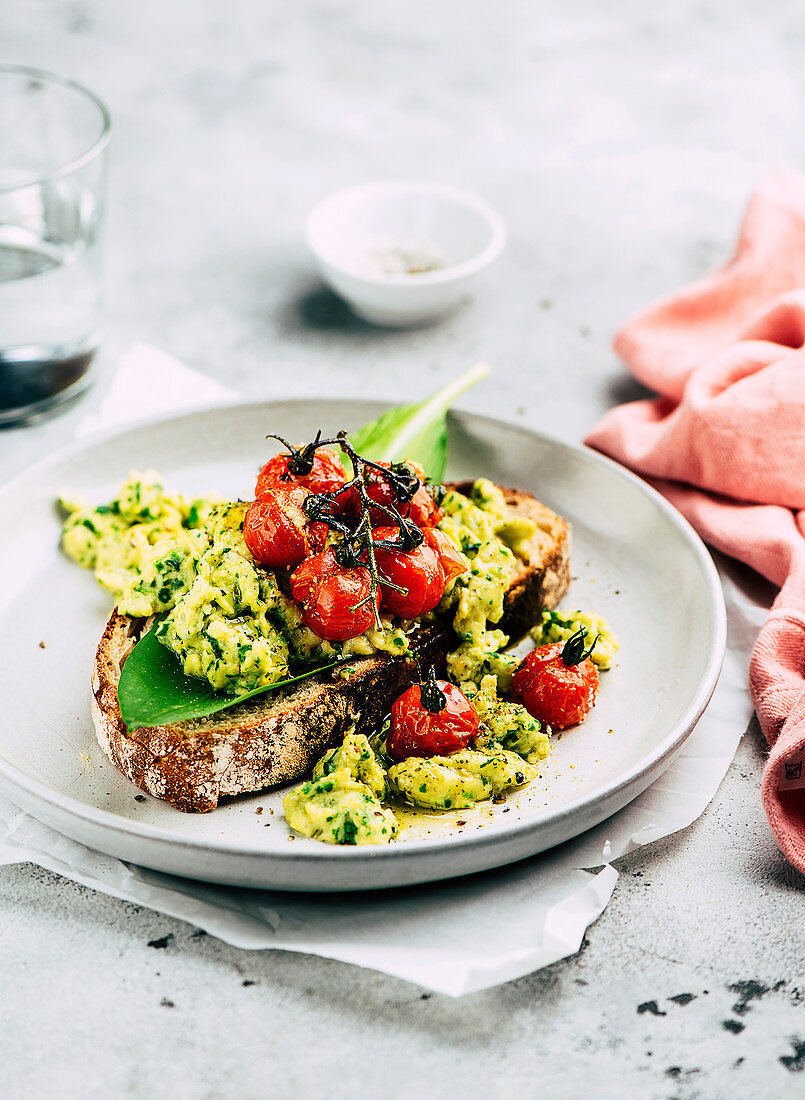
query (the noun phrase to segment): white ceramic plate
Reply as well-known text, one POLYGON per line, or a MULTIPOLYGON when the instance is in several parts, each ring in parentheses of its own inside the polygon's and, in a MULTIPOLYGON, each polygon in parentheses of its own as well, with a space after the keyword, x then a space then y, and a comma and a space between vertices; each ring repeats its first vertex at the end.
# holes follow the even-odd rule
POLYGON ((320 425, 328 432, 356 427, 383 410, 376 403, 290 401, 218 408, 132 427, 49 459, 0 490, 4 535, 0 549, 0 780, 15 802, 64 834, 110 854, 163 871, 228 884, 304 890, 364 889, 404 885, 465 874, 501 865, 543 851, 598 824, 640 794, 672 761, 703 711, 715 686, 725 647, 725 616, 719 581, 706 549, 679 514, 642 482, 601 456, 507 424, 467 414, 451 418, 450 478, 486 476, 500 484, 530 490, 573 524, 573 584, 562 606, 594 610, 606 616, 622 642, 616 665, 604 676, 598 702, 587 722, 558 740, 539 780, 501 805, 417 819, 392 846, 338 848, 290 835, 281 815, 281 791, 243 796, 206 815, 186 815, 142 793, 115 770, 96 744, 90 714, 89 676, 95 648, 110 609, 109 595, 58 551, 57 494, 74 491, 97 503, 108 500, 131 468, 156 467, 169 488, 195 494, 211 490, 236 498, 250 495, 255 471, 271 451, 264 435, 274 430, 291 439, 311 438, 320 425))

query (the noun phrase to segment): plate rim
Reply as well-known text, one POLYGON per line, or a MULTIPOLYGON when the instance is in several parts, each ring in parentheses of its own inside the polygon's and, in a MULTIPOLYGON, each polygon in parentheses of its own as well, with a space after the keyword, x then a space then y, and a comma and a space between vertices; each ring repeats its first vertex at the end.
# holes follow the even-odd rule
MULTIPOLYGON (((267 851, 221 841, 176 835, 164 827, 128 819, 59 792, 17 768, 0 753, 0 779, 56 811, 135 840, 139 839, 194 853, 213 853, 221 857, 262 859, 295 864, 328 864, 335 860, 347 860, 352 864, 384 862, 421 854, 436 857, 452 850, 475 851, 506 841, 514 841, 538 827, 556 826, 595 801, 609 800, 653 770, 664 770, 691 734, 714 692, 726 652, 727 623, 724 596, 716 566, 703 540, 688 521, 660 492, 638 475, 597 450, 506 419, 452 408, 447 419, 457 422, 489 424, 506 431, 514 431, 579 456, 585 462, 603 467, 647 496, 684 537, 700 565, 713 606, 713 633, 707 660, 693 699, 662 741, 623 774, 596 793, 593 800, 589 791, 533 820, 515 821, 506 829, 491 831, 480 829, 472 833, 440 839, 428 838, 406 841, 404 847, 374 845, 281 849, 267 851)), ((390 407, 386 400, 360 397, 316 398, 294 396, 205 403, 182 411, 147 416, 91 433, 60 448, 0 485, 0 499, 58 464, 120 436, 208 414, 236 414, 241 410, 288 405, 314 407, 341 402, 356 406, 390 407)))

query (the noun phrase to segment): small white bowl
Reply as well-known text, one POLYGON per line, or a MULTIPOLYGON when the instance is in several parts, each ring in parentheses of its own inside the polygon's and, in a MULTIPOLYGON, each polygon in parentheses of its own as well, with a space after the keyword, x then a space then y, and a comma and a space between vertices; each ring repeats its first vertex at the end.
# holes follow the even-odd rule
POLYGON ((306 236, 326 283, 349 303, 354 312, 371 323, 393 327, 403 327, 429 321, 457 306, 480 272, 499 255, 507 237, 502 217, 480 197, 452 187, 435 184, 390 180, 365 183, 342 190, 321 201, 308 216, 306 236))

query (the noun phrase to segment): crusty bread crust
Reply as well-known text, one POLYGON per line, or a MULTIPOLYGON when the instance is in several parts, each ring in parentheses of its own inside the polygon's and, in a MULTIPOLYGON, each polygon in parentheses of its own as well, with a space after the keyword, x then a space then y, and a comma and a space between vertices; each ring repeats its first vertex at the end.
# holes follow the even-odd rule
MULTIPOLYGON (((98 649, 93 678, 93 717, 99 742, 105 753, 124 774, 144 790, 186 812, 205 812, 215 808, 220 798, 288 783, 308 773, 322 752, 340 742, 348 726, 354 721, 358 732, 374 731, 394 701, 416 678, 415 668, 405 658, 383 656, 363 659, 351 665, 355 673, 346 681, 325 673, 300 685, 259 696, 207 718, 129 730, 123 721, 117 698, 117 685, 124 660, 146 628, 147 620, 130 618, 114 612, 108 622, 98 649)), ((412 646, 424 668, 443 669, 448 633, 444 627, 435 624, 419 632, 412 646)))
MULTIPOLYGON (((358 660, 348 681, 326 672, 297 686, 258 696, 212 717, 129 730, 121 717, 116 690, 122 666, 134 645, 150 626, 150 621, 112 613, 98 646, 92 680, 92 714, 100 747, 121 772, 143 790, 186 812, 210 812, 222 798, 292 782, 309 773, 320 754, 340 742, 349 725, 355 721, 358 732, 371 732, 389 711, 392 703, 416 678, 416 669, 408 658, 384 655, 358 660)), ((540 609, 553 607, 566 590, 569 582, 569 527, 564 521, 528 494, 505 489, 507 502, 536 521, 538 528, 521 568, 513 579, 504 601, 504 615, 499 626, 514 639, 522 637, 538 618, 540 609)), ((440 674, 455 637, 446 623, 430 623, 411 636, 411 647, 426 673, 432 666, 440 674)), ((472 483, 461 483, 450 487, 467 493, 472 483)))

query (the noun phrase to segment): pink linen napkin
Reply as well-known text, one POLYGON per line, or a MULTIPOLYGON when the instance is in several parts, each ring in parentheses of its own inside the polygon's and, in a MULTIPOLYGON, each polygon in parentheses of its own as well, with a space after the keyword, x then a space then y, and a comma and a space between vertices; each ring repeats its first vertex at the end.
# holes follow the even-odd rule
POLYGON ((749 681, 760 724, 771 748, 762 780, 762 799, 772 829, 783 853, 800 870, 805 872, 805 175, 785 173, 765 178, 750 201, 734 257, 725 267, 677 292, 629 321, 617 336, 614 346, 637 378, 662 396, 615 407, 595 428, 585 441, 647 477, 688 519, 709 544, 751 566, 781 588, 750 659, 749 681))

